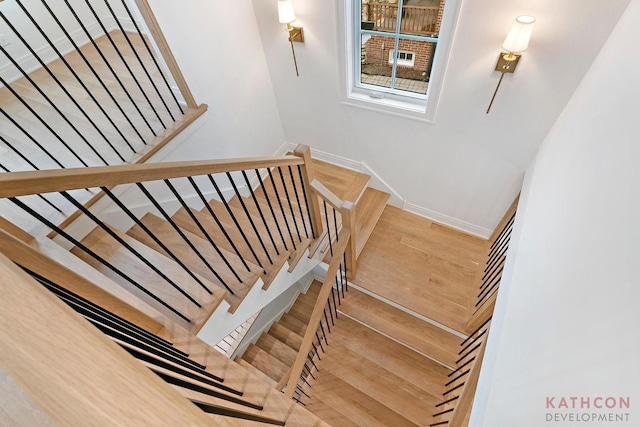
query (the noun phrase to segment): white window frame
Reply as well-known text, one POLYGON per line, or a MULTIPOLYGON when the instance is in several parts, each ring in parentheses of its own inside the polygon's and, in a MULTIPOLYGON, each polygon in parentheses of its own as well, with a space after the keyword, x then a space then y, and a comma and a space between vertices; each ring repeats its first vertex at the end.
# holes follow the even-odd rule
POLYGON ((343 104, 350 106, 383 112, 427 122, 434 122, 450 48, 454 33, 461 0, 447 0, 444 10, 430 77, 426 95, 416 94, 405 92, 400 94, 384 91, 379 87, 363 87, 356 84, 360 78, 360 63, 361 41, 357 40, 366 30, 360 31, 361 22, 360 5, 360 0, 336 0, 338 16, 339 52, 341 56, 342 67, 341 74, 346 92, 343 99, 343 104))
MULTIPOLYGON (((415 52, 402 50, 399 50, 396 60, 398 61, 396 65, 401 66, 413 67, 415 64, 415 52), (410 60, 400 57, 404 54, 405 56, 412 55, 410 60)), ((393 64, 394 59, 393 54, 394 56, 395 49, 390 49, 389 54, 388 63, 393 64)))

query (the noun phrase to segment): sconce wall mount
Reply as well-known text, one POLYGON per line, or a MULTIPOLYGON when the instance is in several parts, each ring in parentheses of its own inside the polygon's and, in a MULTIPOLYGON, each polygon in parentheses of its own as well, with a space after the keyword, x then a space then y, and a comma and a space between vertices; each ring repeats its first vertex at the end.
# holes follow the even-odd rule
POLYGON ((293 5, 291 0, 278 0, 278 6, 279 22, 287 25, 286 30, 288 34, 288 40, 291 45, 292 53, 297 77, 299 74, 294 46, 294 42, 304 43, 304 35, 302 27, 293 26, 290 24, 296 20, 295 11, 294 13, 293 5))
POLYGON ((503 50, 500 55, 496 64, 495 71, 501 72, 501 75, 489 105, 486 111, 487 115, 489 113, 505 74, 514 72, 518 64, 521 57, 521 53, 527 50, 530 39, 535 18, 531 16, 518 16, 502 46, 503 50))

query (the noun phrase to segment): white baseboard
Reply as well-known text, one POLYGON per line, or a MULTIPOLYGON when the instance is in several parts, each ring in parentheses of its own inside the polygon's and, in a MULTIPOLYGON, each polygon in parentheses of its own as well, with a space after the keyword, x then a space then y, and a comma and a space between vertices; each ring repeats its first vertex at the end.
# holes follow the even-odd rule
MULTIPOLYGON (((388 184, 384 179, 365 163, 329 153, 313 149, 311 150, 313 158, 358 172, 366 174, 371 177, 368 184, 372 188, 389 193, 390 197, 388 204, 455 229, 487 240, 492 235, 492 230, 477 226, 414 204, 404 198, 388 184)), ((296 144, 290 143, 284 143, 274 155, 284 155, 286 152, 295 150, 296 144)))
POLYGON ((418 215, 444 225, 484 239, 489 239, 492 233, 492 230, 480 227, 474 225, 457 219, 419 206, 408 202, 406 202, 404 208, 405 211, 418 215))

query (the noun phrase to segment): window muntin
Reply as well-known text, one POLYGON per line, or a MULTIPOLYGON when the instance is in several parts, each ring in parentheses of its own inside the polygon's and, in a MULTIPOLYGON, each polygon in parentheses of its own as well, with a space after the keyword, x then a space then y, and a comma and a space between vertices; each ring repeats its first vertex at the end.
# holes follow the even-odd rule
POLYGON ((397 2, 356 0, 355 22, 356 34, 356 44, 361 49, 354 49, 355 87, 415 98, 426 99, 433 60, 437 45, 444 0, 397 0, 397 2))

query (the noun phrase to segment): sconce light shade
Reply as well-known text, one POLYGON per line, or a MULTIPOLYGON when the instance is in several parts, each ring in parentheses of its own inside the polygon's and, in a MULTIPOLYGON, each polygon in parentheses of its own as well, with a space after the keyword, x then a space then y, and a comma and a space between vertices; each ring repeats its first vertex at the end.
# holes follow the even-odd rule
POLYGON ((278 4, 279 22, 284 24, 288 24, 295 21, 296 19, 295 13, 293 7, 291 0, 278 0, 278 4))
POLYGON ((518 16, 503 44, 503 50, 509 53, 520 53, 527 50, 531 35, 535 18, 531 16, 518 16))

